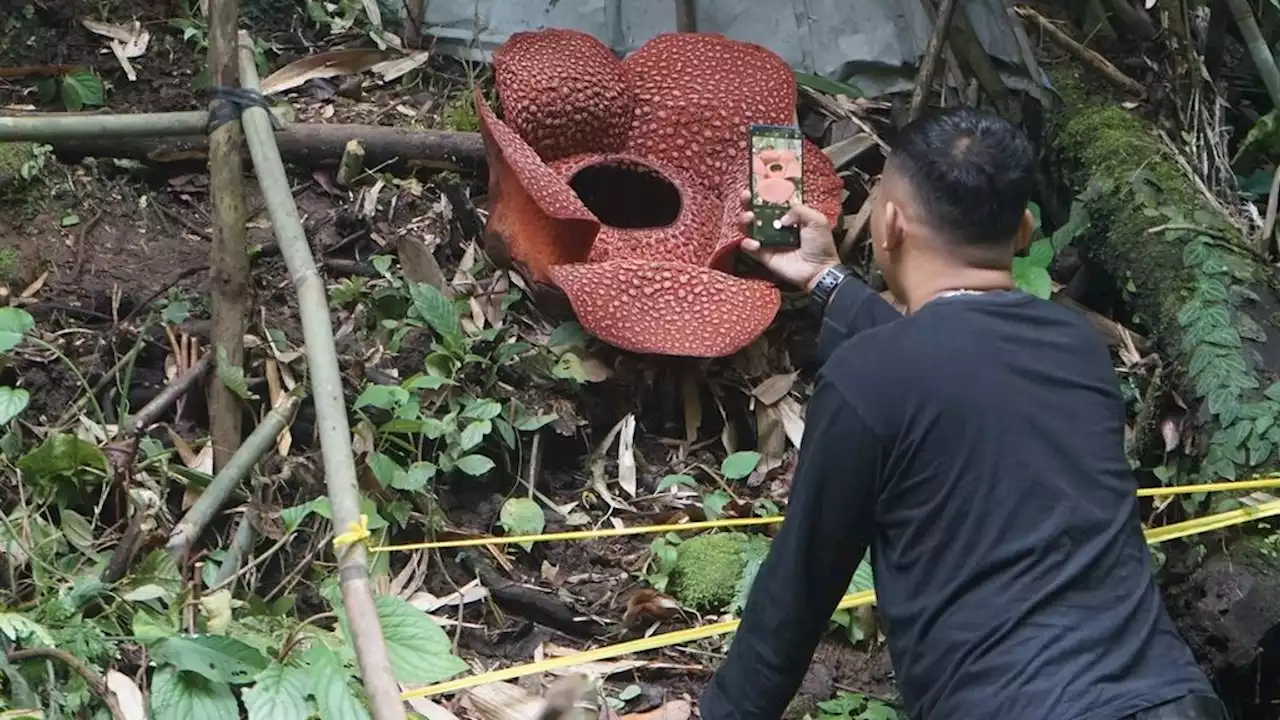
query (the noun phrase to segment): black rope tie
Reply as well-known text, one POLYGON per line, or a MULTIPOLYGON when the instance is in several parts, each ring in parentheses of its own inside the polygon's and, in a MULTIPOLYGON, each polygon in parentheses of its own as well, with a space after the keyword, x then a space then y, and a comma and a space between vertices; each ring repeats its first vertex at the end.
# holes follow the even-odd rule
POLYGON ((274 130, 278 131, 284 128, 277 117, 272 113, 265 97, 259 91, 225 86, 214 86, 207 89, 206 95, 212 102, 206 129, 210 133, 225 124, 239 119, 244 110, 250 107, 259 107, 266 111, 274 130))

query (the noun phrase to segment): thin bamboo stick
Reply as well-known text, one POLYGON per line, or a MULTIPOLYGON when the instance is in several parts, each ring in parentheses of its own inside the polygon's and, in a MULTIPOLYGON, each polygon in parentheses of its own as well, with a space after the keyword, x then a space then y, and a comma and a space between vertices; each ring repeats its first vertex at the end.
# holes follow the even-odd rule
MULTIPOLYGON (((318 273, 294 200, 266 110, 249 106, 242 115, 248 146, 281 252, 294 283, 298 299, 333 524, 339 533, 360 522, 359 496, 346 407, 324 284, 318 273)), ((357 659, 375 720, 404 720, 406 716, 387 653, 369 579, 365 544, 355 543, 338 552, 338 574, 357 659)), ((243 29, 239 34, 240 80, 244 89, 260 91, 260 82, 254 62, 250 37, 243 29)))

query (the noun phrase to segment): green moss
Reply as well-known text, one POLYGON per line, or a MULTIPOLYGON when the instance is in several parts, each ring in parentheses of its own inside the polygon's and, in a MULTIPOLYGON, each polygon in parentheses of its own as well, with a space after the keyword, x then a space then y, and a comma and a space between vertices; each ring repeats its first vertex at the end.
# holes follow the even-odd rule
POLYGON ((679 545, 677 562, 670 576, 672 595, 684 605, 702 612, 721 612, 733 602, 738 584, 745 566, 744 550, 747 546, 748 538, 744 533, 718 533, 697 536, 679 545))
POLYGON ((474 102, 474 95, 469 91, 463 91, 456 94, 449 102, 444 109, 441 120, 445 130, 460 132, 475 132, 479 130, 479 120, 474 102))
POLYGON ((0 246, 0 284, 11 285, 21 278, 22 274, 22 262, 20 253, 13 248, 0 246))

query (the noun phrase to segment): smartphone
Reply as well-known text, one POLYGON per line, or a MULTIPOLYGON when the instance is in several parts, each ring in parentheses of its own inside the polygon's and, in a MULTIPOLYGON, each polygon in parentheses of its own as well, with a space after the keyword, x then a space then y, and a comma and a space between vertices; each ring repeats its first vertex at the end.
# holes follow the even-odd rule
POLYGON ((784 227, 780 221, 792 204, 803 202, 802 158, 803 148, 803 136, 797 126, 751 125, 749 129, 751 209, 755 217, 751 237, 766 247, 799 247, 799 227, 784 227))

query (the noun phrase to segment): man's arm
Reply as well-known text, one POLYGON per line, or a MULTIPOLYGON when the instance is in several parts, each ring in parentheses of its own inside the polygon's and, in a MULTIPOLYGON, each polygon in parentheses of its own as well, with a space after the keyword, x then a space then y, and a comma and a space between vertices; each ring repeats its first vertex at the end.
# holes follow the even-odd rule
POLYGON ((874 535, 874 513, 884 451, 857 410, 830 381, 822 381, 809 404, 800 458, 795 474, 785 521, 754 581, 742 619, 728 655, 702 696, 700 710, 702 720, 778 720, 796 691, 833 612, 874 535))
POLYGON ((818 343, 818 363, 824 363, 841 344, 860 332, 900 319, 902 315, 889 303, 858 278, 850 276, 840 284, 822 312, 822 321, 818 343))

